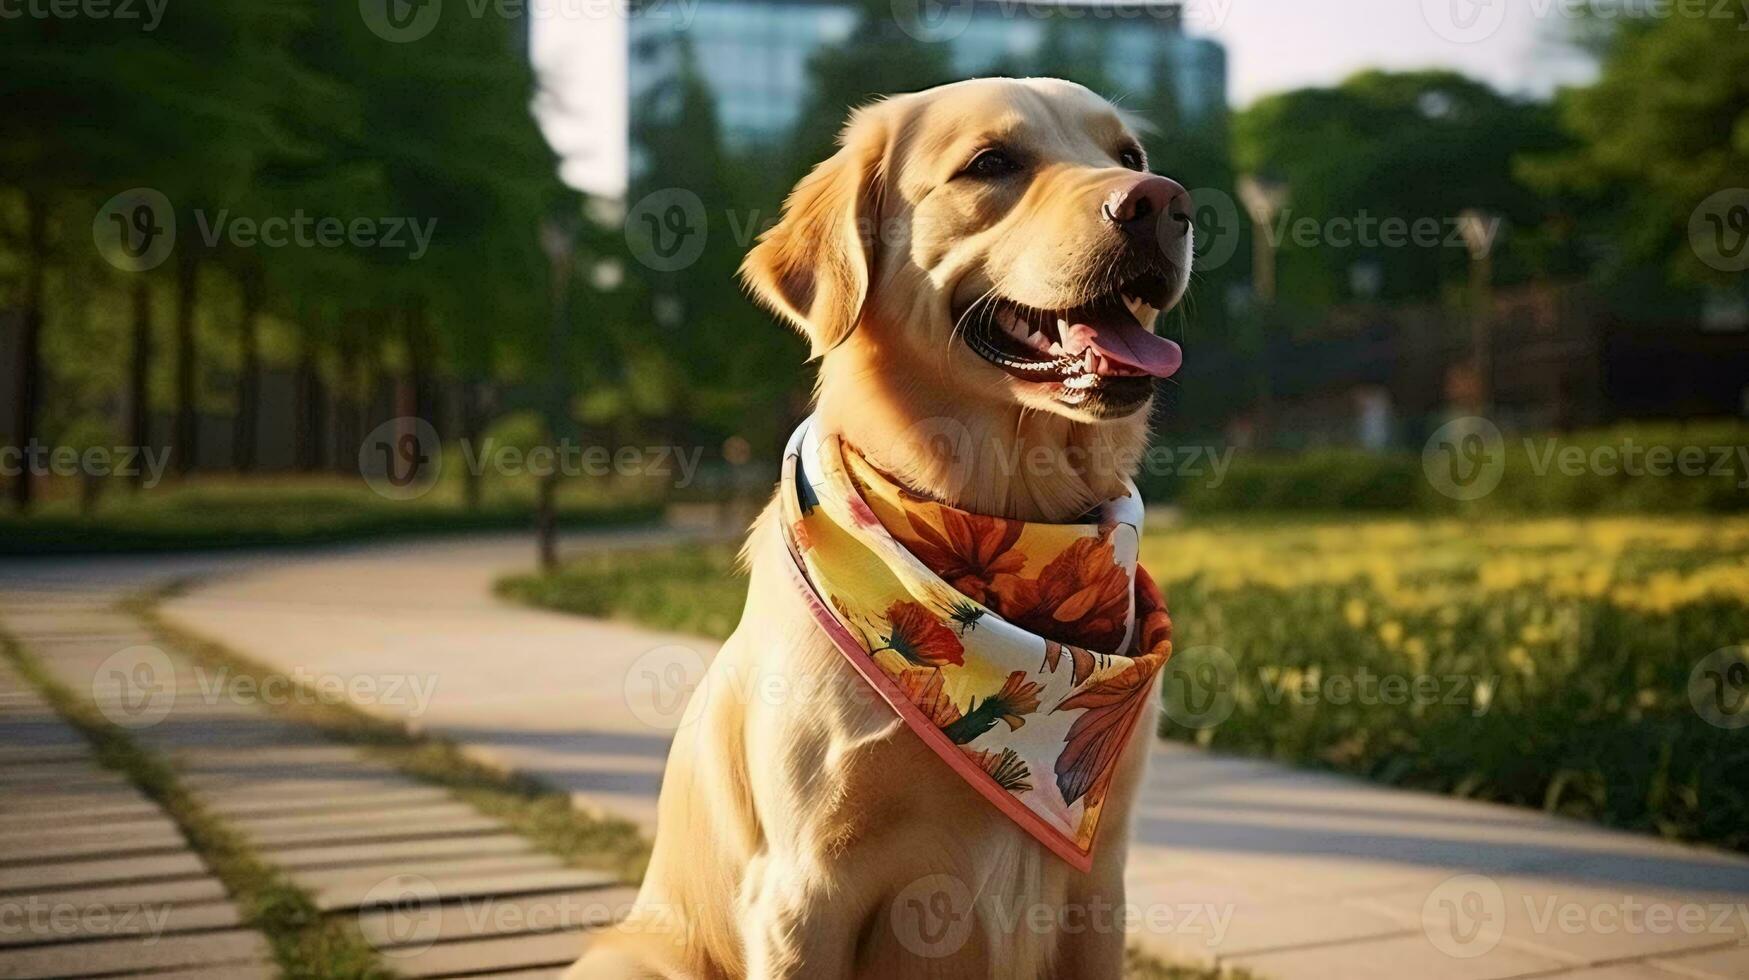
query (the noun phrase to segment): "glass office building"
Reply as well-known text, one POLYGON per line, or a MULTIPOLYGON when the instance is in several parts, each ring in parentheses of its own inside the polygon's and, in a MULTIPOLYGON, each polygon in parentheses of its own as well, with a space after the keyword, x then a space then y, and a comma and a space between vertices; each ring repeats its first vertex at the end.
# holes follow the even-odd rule
MULTIPOLYGON (((849 38, 860 16, 858 4, 841 0, 647 0, 628 21, 628 89, 632 104, 659 112, 663 83, 680 71, 686 47, 715 97, 724 140, 731 150, 742 151, 779 144, 794 125, 807 93, 809 61, 817 50, 849 38)), ((1033 6, 1016 0, 972 0, 937 43, 949 45, 955 71, 965 77, 996 73, 1030 73, 1055 19, 1068 23, 1057 41, 1067 40, 1078 61, 1095 65, 1120 96, 1157 96, 1166 89, 1187 125, 1207 117, 1225 103, 1226 55, 1219 43, 1185 35, 1176 3, 1051 3, 1033 6)), ((633 146, 631 165, 634 177, 647 166, 633 146)))

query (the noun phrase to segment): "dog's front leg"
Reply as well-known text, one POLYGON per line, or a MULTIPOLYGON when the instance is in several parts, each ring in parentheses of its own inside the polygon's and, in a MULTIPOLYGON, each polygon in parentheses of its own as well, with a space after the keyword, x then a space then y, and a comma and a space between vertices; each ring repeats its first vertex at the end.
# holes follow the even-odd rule
POLYGON ((822 872, 806 870, 800 863, 766 855, 750 866, 747 885, 743 890, 743 937, 746 951, 748 980, 847 980, 851 975, 854 951, 854 931, 861 918, 859 911, 847 907, 842 890, 832 888, 822 872))

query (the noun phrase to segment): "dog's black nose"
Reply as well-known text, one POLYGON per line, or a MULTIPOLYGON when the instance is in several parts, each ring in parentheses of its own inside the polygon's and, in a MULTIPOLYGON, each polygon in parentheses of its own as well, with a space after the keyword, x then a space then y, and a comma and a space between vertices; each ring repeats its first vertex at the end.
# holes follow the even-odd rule
POLYGON ((1191 205, 1189 193, 1176 181, 1157 175, 1146 175, 1125 186, 1114 189, 1102 204, 1102 215, 1134 239, 1156 241, 1163 245, 1183 237, 1191 223, 1191 205))

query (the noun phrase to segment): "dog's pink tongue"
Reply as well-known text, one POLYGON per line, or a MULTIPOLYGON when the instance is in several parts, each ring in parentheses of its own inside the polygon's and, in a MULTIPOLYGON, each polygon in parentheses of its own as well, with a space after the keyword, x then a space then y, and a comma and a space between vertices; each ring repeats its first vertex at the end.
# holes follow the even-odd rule
POLYGON ((1182 366, 1182 351, 1177 343, 1149 332, 1126 310, 1120 308, 1108 312, 1078 313, 1078 320, 1070 325, 1063 340, 1064 348, 1074 354, 1091 347, 1112 363, 1161 379, 1170 378, 1182 366))

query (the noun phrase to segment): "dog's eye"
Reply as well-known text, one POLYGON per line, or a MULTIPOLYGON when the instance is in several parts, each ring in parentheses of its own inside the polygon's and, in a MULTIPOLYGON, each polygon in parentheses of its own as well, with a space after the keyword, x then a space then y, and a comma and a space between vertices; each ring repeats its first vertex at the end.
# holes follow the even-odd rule
POLYGON ((1006 177, 1019 172, 1022 168, 1018 161, 1006 151, 999 149, 988 149, 978 154, 962 171, 962 175, 982 179, 991 180, 1006 177))
POLYGON ((1138 147, 1130 146, 1120 151, 1119 156, 1120 163, 1126 168, 1139 171, 1145 168, 1145 157, 1142 150, 1138 147))

